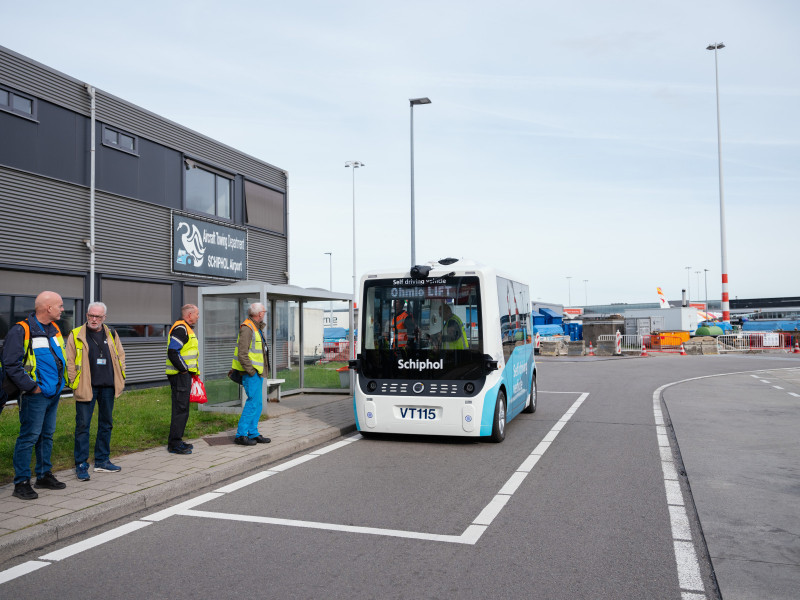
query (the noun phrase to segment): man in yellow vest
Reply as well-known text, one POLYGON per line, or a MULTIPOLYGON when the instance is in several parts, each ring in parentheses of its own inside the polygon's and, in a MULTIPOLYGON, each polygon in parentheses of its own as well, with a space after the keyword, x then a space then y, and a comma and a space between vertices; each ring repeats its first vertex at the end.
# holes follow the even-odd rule
POLYGON ((91 302, 87 310, 87 322, 82 326, 73 329, 67 340, 66 347, 67 370, 69 386, 74 390, 76 417, 74 454, 77 478, 82 481, 90 481, 88 460, 89 456, 90 428, 95 402, 98 407, 98 422, 94 453, 94 472, 118 472, 122 468, 109 461, 110 441, 113 424, 114 399, 120 396, 125 387, 125 354, 118 335, 105 325, 107 306, 102 302, 91 302))
POLYGON ((192 453, 193 445, 186 443, 182 440, 189 414, 192 374, 199 374, 199 341, 192 328, 196 325, 199 319, 199 308, 192 304, 185 304, 181 310, 182 317, 173 324, 168 335, 168 344, 166 366, 166 373, 171 386, 172 404, 171 422, 167 448, 170 453, 187 455, 192 453))
POLYGON ((453 312, 450 304, 442 304, 439 310, 442 317, 442 329, 441 338, 443 349, 448 350, 464 350, 469 349, 469 345, 463 321, 453 312))
POLYGON ((270 370, 268 347, 263 332, 266 309, 262 303, 252 303, 248 309, 248 317, 240 326, 239 333, 232 363, 232 368, 242 373, 242 384, 247 396, 238 424, 235 443, 240 445, 251 446, 260 443, 268 443, 272 440, 261 435, 258 430, 263 404, 263 378, 268 378, 270 370))
POLYGON ((18 402, 20 427, 13 454, 13 466, 15 471, 13 496, 25 500, 32 500, 39 497, 30 484, 31 472, 30 466, 34 446, 36 450, 36 489, 65 489, 66 484, 57 480, 52 473, 51 457, 58 405, 61 393, 66 381, 66 367, 63 337, 57 324, 64 311, 63 300, 58 293, 45 291, 36 296, 33 313, 10 328, 2 352, 2 363, 8 377, 22 392, 18 402))

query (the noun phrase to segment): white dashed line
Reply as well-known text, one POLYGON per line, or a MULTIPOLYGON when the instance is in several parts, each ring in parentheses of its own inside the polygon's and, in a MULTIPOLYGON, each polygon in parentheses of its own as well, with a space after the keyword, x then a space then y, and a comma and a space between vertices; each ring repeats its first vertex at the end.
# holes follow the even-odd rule
POLYGON ((134 521, 77 543, 39 557, 41 560, 54 561, 59 561, 84 551, 95 547, 152 524, 144 521, 134 521))
POLYGON ((0 572, 0 584, 7 582, 30 573, 43 567, 47 566, 52 563, 37 561, 28 561, 22 564, 0 572))

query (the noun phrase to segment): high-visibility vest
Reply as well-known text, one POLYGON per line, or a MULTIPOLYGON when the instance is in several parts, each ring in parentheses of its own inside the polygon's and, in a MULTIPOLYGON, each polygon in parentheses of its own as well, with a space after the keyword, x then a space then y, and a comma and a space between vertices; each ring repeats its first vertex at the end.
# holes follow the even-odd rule
MULTIPOLYGON (((76 375, 74 381, 69 382, 69 387, 74 390, 77 389, 80 378, 82 367, 82 363, 83 341, 77 336, 82 326, 72 329, 72 335, 75 341, 76 353, 75 359, 76 375)), ((114 335, 111 331, 109 327, 104 324, 103 328, 107 338, 111 341, 110 345, 113 346, 114 352, 117 358, 117 362, 120 363, 123 378, 125 378, 125 372, 119 360, 119 353, 114 335)))
POLYGON ((457 315, 452 314, 444 324, 442 331, 447 332, 448 325, 452 322, 456 323, 459 329, 459 336, 457 339, 443 342, 443 349, 469 349, 469 344, 463 322, 457 315))
MULTIPOLYGON (((187 366, 190 373, 199 373, 199 342, 191 327, 184 320, 180 319, 173 324, 169 331, 168 338, 168 349, 169 347, 169 340, 173 331, 177 326, 182 325, 186 327, 189 337, 187 341, 180 350, 180 355, 187 366)), ((172 375, 179 373, 167 355, 166 364, 166 375, 172 375)))
MULTIPOLYGON (((241 326, 247 326, 253 331, 253 335, 250 346, 248 350, 248 355, 253 367, 260 376, 264 371, 264 356, 262 336, 258 327, 254 324, 252 320, 248 318, 243 322, 241 326)), ((234 357, 232 363, 232 368, 241 371, 246 371, 238 359, 238 347, 239 337, 237 334, 237 344, 234 350, 234 357)))
MULTIPOLYGON (((30 327, 27 319, 17 322, 23 329, 25 334, 23 344, 23 367, 26 373, 35 381, 37 381, 36 360, 35 352, 32 351, 30 345, 30 327)), ((57 332, 55 338, 62 351, 62 357, 64 357, 64 373, 63 378, 65 382, 67 381, 66 360, 66 352, 64 339, 57 324, 52 322, 57 332)), ((48 336, 48 344, 50 343, 48 336)))
POLYGON ((396 337, 394 341, 396 347, 403 347, 407 345, 408 341, 408 334, 405 325, 405 321, 409 316, 407 312, 403 311, 392 320, 392 327, 396 337))

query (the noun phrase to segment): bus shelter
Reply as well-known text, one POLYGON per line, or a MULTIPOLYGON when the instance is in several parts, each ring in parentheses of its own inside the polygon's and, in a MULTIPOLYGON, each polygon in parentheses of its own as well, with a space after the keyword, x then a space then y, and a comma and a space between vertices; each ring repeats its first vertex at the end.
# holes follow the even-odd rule
POLYGON ((304 288, 288 285, 276 285, 255 281, 245 281, 225 286, 199 287, 198 294, 199 321, 196 328, 200 346, 200 369, 209 402, 200 406, 201 411, 240 412, 246 398, 242 388, 227 377, 232 365, 240 325, 247 317, 249 304, 260 301, 266 308, 264 335, 269 346, 270 370, 264 380, 264 412, 267 406, 266 397, 279 400, 283 396, 303 393, 350 392, 353 379, 345 368, 354 344, 354 312, 352 295, 315 288, 304 288), (332 343, 327 337, 325 324, 332 324, 335 309, 339 315, 347 311, 349 321, 345 336, 332 343))

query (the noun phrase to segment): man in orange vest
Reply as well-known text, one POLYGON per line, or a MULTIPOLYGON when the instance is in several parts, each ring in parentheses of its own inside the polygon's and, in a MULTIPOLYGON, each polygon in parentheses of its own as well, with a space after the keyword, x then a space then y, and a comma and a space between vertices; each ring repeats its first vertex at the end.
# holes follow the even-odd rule
POLYGON ((394 310, 395 316, 392 320, 391 325, 392 348, 405 348, 410 344, 413 348, 416 337, 415 335, 416 323, 413 316, 405 310, 405 301, 401 300, 394 300, 394 310))

